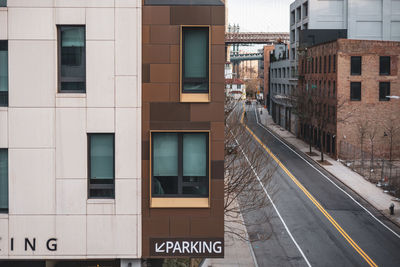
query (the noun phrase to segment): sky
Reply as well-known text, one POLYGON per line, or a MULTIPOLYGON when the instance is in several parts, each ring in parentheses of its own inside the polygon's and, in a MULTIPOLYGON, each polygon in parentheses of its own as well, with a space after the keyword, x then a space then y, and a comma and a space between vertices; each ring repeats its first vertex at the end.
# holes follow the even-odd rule
POLYGON ((228 21, 231 25, 235 23, 240 25, 240 31, 245 32, 245 31, 258 32, 289 32, 289 22, 290 4, 295 0, 228 0, 228 21))

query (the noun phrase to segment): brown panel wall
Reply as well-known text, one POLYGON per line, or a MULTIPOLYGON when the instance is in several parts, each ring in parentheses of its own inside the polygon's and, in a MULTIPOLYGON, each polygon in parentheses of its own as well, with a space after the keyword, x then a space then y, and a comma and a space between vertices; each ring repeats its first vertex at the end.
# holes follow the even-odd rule
POLYGON ((216 238, 223 238, 224 234, 223 208, 224 186, 223 182, 224 148, 224 50, 225 6, 143 6, 143 28, 142 38, 143 42, 142 57, 143 64, 142 125, 142 211, 143 215, 142 224, 142 232, 143 258, 149 258, 149 239, 159 237, 189 238, 193 237, 216 238), (192 209, 150 209, 149 183, 150 168, 149 161, 150 149, 149 144, 150 130, 194 130, 210 130, 211 154, 211 177, 210 208, 192 209), (211 103, 180 103, 179 97, 180 25, 210 25, 211 35, 211 103))

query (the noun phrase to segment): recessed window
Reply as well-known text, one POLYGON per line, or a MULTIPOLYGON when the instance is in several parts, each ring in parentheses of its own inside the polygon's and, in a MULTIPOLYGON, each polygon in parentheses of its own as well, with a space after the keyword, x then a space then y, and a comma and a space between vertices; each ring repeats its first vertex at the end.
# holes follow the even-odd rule
POLYGON ((351 82, 350 87, 350 100, 353 101, 361 101, 361 82, 351 82))
POLYGON ((152 197, 187 198, 208 198, 209 194, 209 140, 208 133, 202 132, 171 132, 153 132, 152 137, 152 197))
POLYGON ((362 61, 361 56, 352 56, 351 59, 351 75, 361 75, 361 71, 362 61))
POLYGON ((336 71, 336 55, 333 55, 333 73, 337 72, 336 71))
POLYGON ((390 75, 391 70, 390 69, 391 62, 390 57, 391 56, 381 56, 380 59, 380 75, 390 75))
POLYGON ((326 73, 327 67, 327 59, 325 55, 324 58, 324 68, 323 66, 324 70, 324 73, 326 73))
POLYGON ((0 106, 8 106, 8 42, 5 40, 1 40, 0 43, 0 106))
POLYGON ((380 82, 379 85, 379 101, 388 101, 391 99, 387 96, 390 96, 390 82, 380 82))
POLYGON ((183 45, 182 49, 183 59, 183 67, 182 90, 183 93, 208 93, 209 89, 209 27, 182 27, 182 38, 183 45))
POLYGON ((319 73, 322 73, 322 58, 320 55, 319 60, 319 73))
POLYGON ((8 149, 0 149, 0 213, 8 213, 8 149))
POLYGON ((59 67, 59 93, 84 93, 86 90, 86 61, 85 38, 85 26, 59 26, 58 31, 59 67))
POLYGON ((328 58, 328 73, 332 72, 331 71, 331 55, 329 55, 328 58))
POLYGON ((7 0, 0 0, 0 7, 6 7, 7 5, 7 0))
POLYGON ((88 156, 89 164, 88 168, 89 186, 89 198, 114 198, 115 194, 115 179, 114 142, 114 134, 106 133, 97 133, 95 134, 88 134, 88 156))

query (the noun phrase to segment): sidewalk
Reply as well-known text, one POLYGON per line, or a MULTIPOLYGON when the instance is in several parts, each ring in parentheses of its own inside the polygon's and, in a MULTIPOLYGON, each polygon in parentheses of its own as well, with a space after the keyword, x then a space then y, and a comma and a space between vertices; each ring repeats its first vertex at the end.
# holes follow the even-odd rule
MULTIPOLYGON (((328 161, 331 165, 319 165, 333 175, 339 180, 359 195, 382 213, 389 219, 400 226, 400 202, 394 201, 394 197, 388 194, 384 193, 382 189, 371 183, 358 174, 334 159, 330 158, 328 155, 324 155, 324 159, 328 161), (395 215, 390 215, 389 211, 389 207, 392 202, 395 206, 395 215)), ((305 153, 309 151, 309 145, 303 141, 299 139, 293 134, 273 122, 272 117, 270 116, 265 108, 258 107, 258 111, 262 109, 262 114, 259 116, 260 122, 274 133, 282 138, 302 152, 308 157, 312 159, 316 162, 320 159, 319 151, 313 148, 313 151, 316 152, 317 156, 310 156, 305 153)))
MULTIPOLYGON (((202 267, 253 267, 255 266, 251 248, 250 247, 250 243, 243 240, 229 233, 225 233, 225 251, 224 259, 215 259, 209 258, 204 261, 202 267)), ((237 232, 247 232, 246 228, 243 223, 239 224, 236 223, 235 227, 237 230, 237 232)), ((234 224, 231 222, 227 222, 232 226, 234 224)), ((242 221, 244 219, 240 218, 242 221)))

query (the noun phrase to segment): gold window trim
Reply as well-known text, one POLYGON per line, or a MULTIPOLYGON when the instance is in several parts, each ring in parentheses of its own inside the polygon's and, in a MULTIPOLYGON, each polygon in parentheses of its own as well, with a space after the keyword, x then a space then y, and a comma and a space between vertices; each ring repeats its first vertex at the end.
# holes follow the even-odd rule
POLYGON ((179 88, 180 92, 180 102, 193 102, 206 103, 211 102, 211 52, 212 54, 211 47, 211 26, 209 25, 181 25, 180 28, 180 80, 180 84, 179 88), (208 93, 183 93, 182 81, 183 77, 182 62, 182 53, 183 47, 182 40, 183 40, 182 36, 182 32, 184 27, 191 27, 208 28, 209 34, 209 40, 208 38, 209 44, 209 59, 208 63, 209 67, 209 88, 208 93))
POLYGON ((150 181, 149 185, 150 199, 150 208, 210 208, 211 186, 211 137, 210 130, 150 130, 150 136, 149 147, 150 151, 149 166, 149 177, 150 181), (202 198, 183 198, 170 197, 172 198, 164 197, 152 197, 152 133, 162 133, 164 132, 169 133, 186 133, 184 132, 193 133, 208 133, 208 140, 209 144, 208 155, 208 161, 209 165, 208 176, 209 181, 208 197, 202 198))

